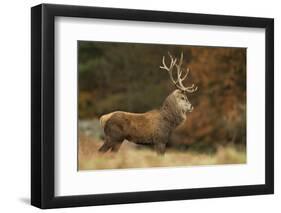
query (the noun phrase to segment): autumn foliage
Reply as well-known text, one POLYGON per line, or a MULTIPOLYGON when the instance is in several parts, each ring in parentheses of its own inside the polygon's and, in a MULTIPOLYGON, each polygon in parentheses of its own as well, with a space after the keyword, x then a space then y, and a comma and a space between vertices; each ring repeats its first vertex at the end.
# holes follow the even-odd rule
POLYGON ((191 71, 189 77, 185 84, 195 83, 198 87, 198 91, 187 96, 194 107, 193 113, 188 114, 186 122, 179 126, 174 132, 169 143, 170 147, 184 149, 191 147, 199 150, 207 147, 209 151, 218 146, 230 145, 245 148, 246 140, 246 49, 242 48, 171 45, 141 44, 92 42, 80 41, 78 45, 79 61, 79 120, 94 120, 103 114, 118 110, 133 112, 143 112, 157 108, 161 105, 167 95, 175 89, 165 71, 159 69, 163 55, 167 55, 168 51, 177 56, 183 51, 184 57, 184 67, 189 67, 191 71))

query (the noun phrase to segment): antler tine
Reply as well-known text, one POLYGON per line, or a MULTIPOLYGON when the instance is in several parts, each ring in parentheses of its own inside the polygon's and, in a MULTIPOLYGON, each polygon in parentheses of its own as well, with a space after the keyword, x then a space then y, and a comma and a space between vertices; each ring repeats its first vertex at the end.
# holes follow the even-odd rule
POLYGON ((183 52, 181 52, 180 63, 179 61, 179 66, 181 66, 183 61, 183 52))
POLYGON ((179 85, 178 89, 179 88, 183 91, 191 93, 196 91, 197 89, 198 88, 194 86, 194 83, 193 85, 189 87, 185 87, 183 84, 183 80, 185 80, 188 75, 190 71, 189 67, 188 69, 187 67, 186 72, 184 76, 182 76, 183 69, 182 71, 181 67, 183 62, 183 52, 181 52, 181 56, 180 61, 178 65, 176 65, 177 69, 178 79, 177 81, 179 85))
POLYGON ((183 81, 179 81, 179 84, 183 91, 186 92, 192 93, 196 91, 197 91, 198 87, 196 85, 196 88, 194 84, 193 84, 189 87, 185 87, 182 82, 183 81))
POLYGON ((170 77, 170 79, 173 83, 174 84, 177 86, 178 80, 174 80, 172 72, 177 60, 175 57, 175 60, 169 52, 168 51, 168 55, 169 55, 171 60, 170 65, 168 68, 165 62, 165 56, 163 56, 162 60, 163 66, 160 66, 161 69, 165 69, 168 73, 170 77))
POLYGON ((173 57, 169 51, 168 50, 168 54, 171 60, 173 60, 173 57))
POLYGON ((177 72, 178 76, 181 76, 182 72, 181 68, 183 60, 183 54, 181 51, 181 58, 180 56, 179 64, 176 64, 177 72))
POLYGON ((170 71, 173 67, 175 64, 177 60, 178 59, 173 59, 170 55, 171 61, 169 68, 167 66, 165 63, 165 56, 163 56, 162 60, 163 66, 160 66, 160 68, 165 69, 168 71, 170 71))
POLYGON ((174 67, 176 65, 177 59, 178 58, 173 58, 173 57, 169 51, 168 54, 171 60, 170 69, 174 67))
POLYGON ((165 56, 162 57, 162 63, 164 65, 159 67, 162 69, 167 69, 167 67, 165 63, 165 56))
POLYGON ((188 75, 190 71, 189 67, 188 69, 187 67, 185 75, 182 77, 181 76, 182 81, 185 80, 185 79, 188 75))
POLYGON ((181 77, 180 75, 178 81, 178 82, 180 86, 183 91, 191 93, 195 92, 198 88, 197 85, 196 88, 194 84, 190 85, 192 86, 186 87, 183 85, 183 81, 188 75, 190 71, 189 67, 188 69, 187 67, 185 76, 181 77))

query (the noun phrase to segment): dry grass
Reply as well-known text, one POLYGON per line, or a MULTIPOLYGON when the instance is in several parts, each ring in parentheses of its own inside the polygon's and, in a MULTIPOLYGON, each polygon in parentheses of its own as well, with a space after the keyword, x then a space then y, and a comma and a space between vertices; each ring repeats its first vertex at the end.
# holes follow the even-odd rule
POLYGON ((97 151, 103 142, 80 134, 79 142, 78 165, 79 170, 113 169, 128 168, 139 168, 181 166, 207 165, 224 164, 239 164, 246 163, 246 151, 239 151, 233 147, 221 147, 213 154, 200 153, 193 151, 184 151, 168 150, 164 156, 158 156, 153 150, 145 149, 136 149, 131 143, 125 142, 122 145, 118 153, 112 153, 110 152, 102 154, 97 151))

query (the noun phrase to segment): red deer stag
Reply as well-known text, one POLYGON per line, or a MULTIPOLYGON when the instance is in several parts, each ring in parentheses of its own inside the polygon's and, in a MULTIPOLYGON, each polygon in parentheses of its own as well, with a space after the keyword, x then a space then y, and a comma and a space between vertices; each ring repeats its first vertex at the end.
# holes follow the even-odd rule
POLYGON ((195 92, 198 88, 193 85, 189 87, 183 86, 183 81, 187 76, 189 72, 188 67, 185 71, 181 68, 183 61, 183 53, 179 61, 168 52, 170 59, 170 65, 166 66, 164 55, 162 61, 163 65, 160 68, 167 71, 172 82, 177 88, 166 99, 160 109, 142 113, 134 113, 117 111, 101 116, 100 122, 105 134, 105 142, 99 149, 100 152, 106 152, 110 150, 114 152, 118 151, 122 143, 125 139, 136 144, 152 144, 158 154, 164 154, 167 143, 171 133, 174 129, 186 119, 186 113, 192 111, 193 107, 187 98, 186 94, 195 92), (173 71, 176 69, 176 79, 174 79, 173 71))

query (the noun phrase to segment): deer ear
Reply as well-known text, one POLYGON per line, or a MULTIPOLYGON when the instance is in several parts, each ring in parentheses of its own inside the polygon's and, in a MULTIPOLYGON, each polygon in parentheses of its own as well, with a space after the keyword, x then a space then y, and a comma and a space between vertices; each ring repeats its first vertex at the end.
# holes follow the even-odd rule
POLYGON ((186 92, 181 90, 179 90, 181 94, 185 95, 186 97, 186 92))
POLYGON ((175 94, 179 94, 181 91, 179 89, 175 89, 173 93, 175 94))

